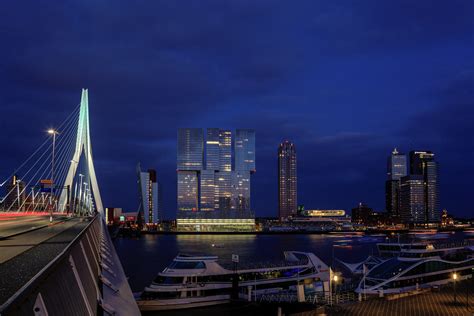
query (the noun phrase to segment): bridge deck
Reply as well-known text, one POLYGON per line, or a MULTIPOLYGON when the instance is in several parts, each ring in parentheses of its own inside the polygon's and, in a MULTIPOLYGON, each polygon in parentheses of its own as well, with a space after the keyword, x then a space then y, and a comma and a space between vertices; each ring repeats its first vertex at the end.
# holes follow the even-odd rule
POLYGON ((56 218, 54 225, 42 226, 46 225, 50 218, 40 217, 25 217, 21 218, 12 219, 11 225, 7 225, 8 221, 2 221, 0 228, 0 236, 10 235, 21 232, 33 227, 39 228, 38 229, 7 238, 0 239, 0 305, 2 304, 25 284, 53 259, 86 227, 87 223, 75 218, 65 220, 65 218, 56 218))

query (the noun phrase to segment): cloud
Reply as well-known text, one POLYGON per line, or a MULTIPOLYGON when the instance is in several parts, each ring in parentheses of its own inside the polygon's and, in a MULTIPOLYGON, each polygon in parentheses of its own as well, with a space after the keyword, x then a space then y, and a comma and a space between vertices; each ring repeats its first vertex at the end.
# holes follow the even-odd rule
MULTIPOLYGON (((351 1, 329 2, 301 1, 291 4, 285 1, 192 1, 185 4, 169 1, 110 2, 106 1, 66 1, 59 3, 40 3, 36 1, 16 1, 5 4, 0 25, 3 45, 0 54, 0 104, 2 111, 0 118, 2 154, 1 167, 11 171, 45 137, 44 130, 61 122, 79 102, 81 87, 89 88, 92 139, 98 174, 105 203, 134 210, 136 205, 135 165, 140 161, 144 168, 156 168, 165 188, 166 217, 174 217, 176 182, 175 168, 177 127, 189 126, 206 127, 210 126, 255 128, 257 132, 257 173, 254 178, 254 206, 260 215, 276 215, 276 149, 283 138, 295 141, 298 151, 301 202, 307 205, 350 208, 362 198, 378 209, 383 208, 383 188, 386 155, 395 144, 408 149, 418 146, 434 148, 443 164, 442 171, 451 174, 457 168, 445 165, 445 157, 472 157, 468 135, 472 134, 472 71, 472 51, 473 3, 469 1, 442 2, 424 1, 401 1, 394 3, 371 1, 354 5, 351 1)), ((453 207, 460 212, 469 202, 468 195, 457 195, 453 207)), ((442 175, 448 184, 458 178, 442 175)))

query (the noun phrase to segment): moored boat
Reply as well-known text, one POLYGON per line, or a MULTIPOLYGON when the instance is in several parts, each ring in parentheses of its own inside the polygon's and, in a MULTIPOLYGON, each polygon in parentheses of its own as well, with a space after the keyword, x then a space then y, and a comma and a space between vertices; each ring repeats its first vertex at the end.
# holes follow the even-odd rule
POLYGON ((461 280, 472 277, 472 269, 474 269, 474 255, 472 247, 463 242, 441 245, 426 244, 424 249, 418 246, 413 249, 402 247, 399 255, 382 262, 369 270, 363 277, 356 291, 357 293, 374 294, 378 294, 383 293, 388 294, 401 293, 427 287, 436 286, 452 282, 454 278, 461 280))
POLYGON ((312 253, 293 251, 284 252, 285 260, 277 264, 257 264, 253 263, 249 266, 238 264, 228 267, 220 263, 218 256, 186 255, 179 254, 169 266, 159 273, 150 286, 146 287, 137 300, 138 305, 141 311, 152 311, 190 308, 229 303, 232 296, 257 295, 285 290, 295 290, 299 287, 307 291, 316 291, 321 283, 329 280, 329 269, 327 265, 312 253))

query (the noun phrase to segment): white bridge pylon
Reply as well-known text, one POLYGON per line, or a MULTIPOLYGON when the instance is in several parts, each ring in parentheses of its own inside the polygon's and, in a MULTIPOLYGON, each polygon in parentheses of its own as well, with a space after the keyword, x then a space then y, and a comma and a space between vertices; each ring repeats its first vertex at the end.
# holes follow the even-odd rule
MULTIPOLYGON (((81 156, 84 150, 84 156, 86 160, 86 166, 89 176, 91 189, 97 211, 103 216, 103 206, 97 181, 92 155, 92 149, 90 137, 89 122, 88 91, 87 89, 82 89, 79 118, 78 123, 77 136, 75 150, 65 181, 64 187, 72 188, 73 180, 74 180, 81 156)), ((68 198, 67 194, 68 194, 67 190, 63 189, 60 196, 59 205, 59 211, 64 213, 68 198)))

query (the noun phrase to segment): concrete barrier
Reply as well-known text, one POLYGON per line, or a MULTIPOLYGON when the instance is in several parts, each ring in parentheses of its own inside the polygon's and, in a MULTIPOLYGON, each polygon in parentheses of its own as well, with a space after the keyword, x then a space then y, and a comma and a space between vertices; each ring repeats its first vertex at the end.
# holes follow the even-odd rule
POLYGON ((136 315, 140 314, 125 276, 122 267, 103 221, 99 215, 91 219, 91 221, 65 249, 36 275, 17 292, 0 308, 0 315, 50 315, 136 315))

